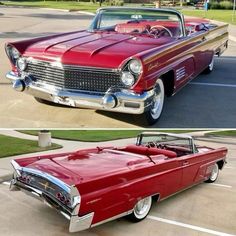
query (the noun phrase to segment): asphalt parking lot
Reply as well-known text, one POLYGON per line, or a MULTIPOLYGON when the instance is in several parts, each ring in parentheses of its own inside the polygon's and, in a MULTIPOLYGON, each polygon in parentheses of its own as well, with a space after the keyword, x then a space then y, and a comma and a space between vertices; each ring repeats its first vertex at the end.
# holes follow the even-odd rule
MULTIPOLYGON (((43 9, 4 8, 0 7, 0 81, 0 121, 1 127, 52 127, 65 128, 69 127, 110 128, 129 128, 142 127, 143 123, 138 116, 85 109, 75 109, 67 107, 55 106, 51 106, 37 103, 34 98, 23 93, 14 92, 10 84, 5 78, 5 74, 9 71, 10 67, 9 63, 4 51, 4 46, 5 42, 13 40, 20 40, 24 38, 36 37, 53 33, 69 31, 85 28, 88 26, 92 16, 66 12, 43 9)), ((235 127, 236 108, 235 104, 236 94, 235 66, 236 60, 236 42, 229 41, 229 48, 222 57, 216 59, 215 68, 214 72, 209 75, 200 75, 173 97, 166 99, 166 105, 164 109, 162 117, 155 127, 160 127, 177 128, 188 127, 192 128, 213 127, 228 128, 235 127)))
MULTIPOLYGON (((122 218, 85 231, 73 234, 73 235, 88 236, 110 235, 111 236, 133 236, 137 235, 152 236, 160 236, 164 235, 171 236, 181 236, 186 235, 191 236, 214 235, 227 236, 236 235, 236 227, 235 223, 236 215, 236 184, 235 180, 236 176, 236 145, 211 142, 207 141, 197 141, 198 144, 214 147, 226 146, 229 150, 228 157, 228 163, 220 173, 218 180, 213 184, 208 184, 204 183, 191 188, 159 203, 153 205, 152 209, 147 219, 139 223, 134 224, 122 218)), ((68 230, 68 224, 67 220, 53 210, 37 200, 30 197, 20 192, 12 192, 8 191, 8 185, 2 183, 0 186, 0 212, 3 212, 0 216, 0 223, 1 235, 10 235, 27 236, 33 233, 39 233, 46 236, 51 236, 56 235, 60 236, 69 235, 68 230)))

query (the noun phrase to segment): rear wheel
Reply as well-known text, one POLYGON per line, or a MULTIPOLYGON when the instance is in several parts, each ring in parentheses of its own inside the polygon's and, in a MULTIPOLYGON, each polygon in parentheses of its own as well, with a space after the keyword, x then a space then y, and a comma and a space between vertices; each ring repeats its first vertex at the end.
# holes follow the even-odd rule
POLYGON ((213 56, 211 61, 207 68, 203 71, 203 73, 208 74, 212 72, 214 68, 214 56, 213 56))
POLYGON ((133 213, 128 216, 129 219, 134 222, 138 222, 146 218, 148 214, 150 211, 152 204, 152 197, 146 197, 146 198, 139 200, 136 204, 134 208, 133 213))
POLYGON ((219 167, 217 163, 215 163, 212 170, 211 174, 208 180, 207 180, 204 182, 211 183, 212 183, 216 181, 218 177, 219 173, 219 167))
POLYGON ((156 123, 160 117, 161 116, 164 104, 165 92, 163 81, 160 79, 158 79, 156 83, 155 89, 155 93, 153 97, 152 105, 151 105, 150 109, 143 114, 144 118, 148 124, 148 125, 152 125, 156 123))

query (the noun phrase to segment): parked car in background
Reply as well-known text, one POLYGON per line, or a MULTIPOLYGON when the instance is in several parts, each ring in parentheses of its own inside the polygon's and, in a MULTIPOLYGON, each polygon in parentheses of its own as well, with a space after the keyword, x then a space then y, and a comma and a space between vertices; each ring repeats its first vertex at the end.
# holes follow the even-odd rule
POLYGON ((158 202, 180 191, 202 182, 215 182, 219 173, 219 169, 222 169, 226 161, 227 148, 219 148, 215 149, 208 147, 195 145, 192 136, 152 132, 144 132, 137 137, 137 141, 135 145, 129 145, 122 147, 97 147, 69 153, 61 153, 43 156, 35 156, 28 158, 21 158, 12 161, 14 172, 14 176, 11 182, 10 190, 21 190, 41 200, 45 203, 58 211, 70 221, 69 231, 74 232, 84 230, 114 219, 124 216, 128 216, 132 221, 136 222, 144 219, 148 214, 151 208, 152 202, 158 202))
POLYGON ((35 97, 37 101, 42 102, 48 101, 74 107, 81 107, 140 115, 144 117, 150 126, 159 120, 164 106, 165 96, 172 96, 191 80, 204 71, 208 73, 213 70, 215 54, 220 56, 228 46, 228 38, 227 25, 219 26, 203 19, 190 19, 184 20, 184 16, 176 10, 170 9, 113 7, 115 8, 102 8, 98 10, 89 29, 85 30, 14 42, 6 43, 6 51, 13 69, 5 76, 12 81, 14 90, 28 93, 35 97))

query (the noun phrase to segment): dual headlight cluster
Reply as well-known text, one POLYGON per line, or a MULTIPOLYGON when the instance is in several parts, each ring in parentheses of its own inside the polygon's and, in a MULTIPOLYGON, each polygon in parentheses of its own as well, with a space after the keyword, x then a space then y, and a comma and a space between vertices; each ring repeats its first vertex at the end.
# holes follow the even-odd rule
POLYGON ((139 60, 135 59, 132 59, 127 63, 122 72, 121 79, 122 82, 125 86, 130 87, 135 83, 138 77, 141 73, 143 68, 142 69, 142 64, 139 60))
POLYGON ((7 45, 9 46, 6 46, 6 50, 7 54, 11 61, 20 71, 24 71, 26 69, 27 65, 26 59, 22 57, 20 53, 15 47, 11 46, 7 45))

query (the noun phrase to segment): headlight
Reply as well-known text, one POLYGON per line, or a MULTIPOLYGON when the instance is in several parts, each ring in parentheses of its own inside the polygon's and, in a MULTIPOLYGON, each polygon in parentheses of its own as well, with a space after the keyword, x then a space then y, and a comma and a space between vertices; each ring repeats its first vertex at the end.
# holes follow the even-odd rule
POLYGON ((16 64, 17 68, 21 71, 24 71, 25 70, 27 66, 26 59, 22 57, 21 57, 17 59, 16 64))
POLYGON ((15 64, 17 59, 20 58, 21 54, 20 53, 15 47, 8 45, 6 47, 6 52, 9 58, 13 64, 15 64))
POLYGON ((129 86, 129 87, 133 85, 135 81, 135 79, 133 75, 129 72, 125 72, 127 71, 123 72, 122 73, 121 79, 123 83, 125 86, 129 86))
POLYGON ((20 53, 19 52, 16 48, 12 47, 11 48, 11 53, 12 57, 16 60, 20 57, 20 53))
POLYGON ((129 63, 129 67, 130 71, 134 73, 135 74, 140 74, 142 70, 142 65, 140 61, 135 59, 132 59, 129 63))

